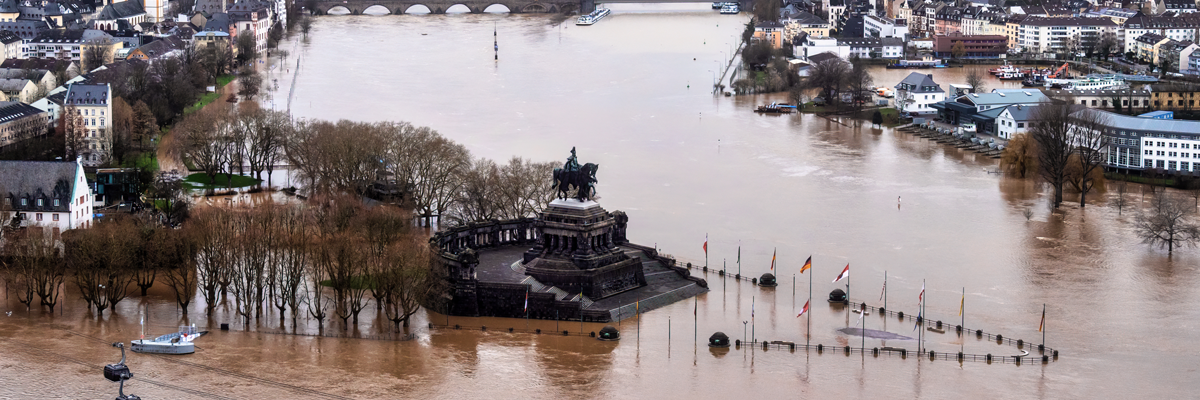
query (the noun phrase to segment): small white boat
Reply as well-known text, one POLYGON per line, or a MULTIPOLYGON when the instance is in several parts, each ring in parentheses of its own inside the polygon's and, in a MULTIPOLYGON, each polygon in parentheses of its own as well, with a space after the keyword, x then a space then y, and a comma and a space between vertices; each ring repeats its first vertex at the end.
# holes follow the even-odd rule
POLYGON ((584 25, 582 26, 592 25, 609 14, 611 11, 606 8, 599 8, 587 15, 581 16, 578 19, 576 25, 584 25))
POLYGON ((180 326, 178 332, 163 335, 150 340, 144 338, 131 341, 131 347, 134 352, 145 353, 170 354, 191 354, 196 350, 192 341, 207 332, 198 332, 193 324, 192 326, 180 326))
POLYGON ((740 13, 739 6, 734 3, 727 3, 720 9, 720 14, 736 14, 740 13))

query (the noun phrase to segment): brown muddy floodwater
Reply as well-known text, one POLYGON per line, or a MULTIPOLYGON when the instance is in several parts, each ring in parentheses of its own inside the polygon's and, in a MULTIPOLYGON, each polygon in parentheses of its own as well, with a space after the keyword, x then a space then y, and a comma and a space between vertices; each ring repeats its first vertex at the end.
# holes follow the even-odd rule
MULTIPOLYGON (((267 79, 278 87, 264 102, 306 118, 407 121, 433 127, 481 156, 501 160, 514 156, 562 161, 574 145, 581 161, 601 164, 598 189, 604 207, 629 213, 631 240, 659 247, 685 261, 705 263, 701 245, 709 237, 708 265, 733 269, 740 244, 743 275, 767 273, 773 249, 778 249, 779 288, 764 289, 707 275, 712 291, 699 297, 696 321, 691 300, 651 311, 621 322, 622 341, 605 343, 584 337, 506 333, 507 328, 526 329, 520 319, 452 318, 420 312, 410 330, 416 340, 392 341, 270 334, 280 326, 274 313, 246 331, 224 303, 210 320, 196 301, 187 322, 215 331, 199 340, 196 354, 174 357, 133 354, 128 362, 137 376, 125 389, 146 399, 231 398, 620 398, 1189 398, 1198 390, 1199 252, 1188 247, 1168 257, 1165 251, 1143 245, 1133 236, 1134 212, 1107 206, 1111 191, 1083 209, 1071 204, 1050 213, 1043 186, 994 174, 996 161, 897 132, 809 115, 761 116, 752 107, 783 96, 713 97, 707 89, 748 16, 721 16, 704 4, 678 6, 623 6, 595 26, 579 27, 560 16, 532 15, 343 16, 318 18, 308 41, 286 42, 292 55, 267 79), (807 276, 796 273, 809 254, 814 259, 812 341, 829 345, 859 345, 861 338, 838 332, 858 321, 824 301, 842 267, 850 263, 853 300, 877 304, 886 270, 889 309, 914 313, 923 280, 927 288, 928 317, 957 323, 960 293, 966 288, 966 326, 1038 343, 1042 304, 1048 307, 1046 343, 1062 352, 1050 365, 965 363, 796 351, 734 349, 712 353, 703 341, 716 330, 740 340, 754 301, 754 337, 804 342, 806 319, 794 317, 808 296, 807 276), (489 327, 487 332, 426 329, 427 321, 489 327), (493 61, 492 27, 499 32, 500 61, 493 61), (216 331, 220 322, 232 323, 232 331, 216 331)), ((149 305, 152 333, 162 334, 183 321, 165 289, 157 288, 147 297, 133 296, 100 320, 81 310, 75 290, 68 290, 64 314, 27 313, 10 295, 0 313, 0 398, 113 398, 117 386, 102 379, 100 367, 118 359, 106 342, 136 339, 139 303, 149 305)), ((1017 350, 968 336, 965 343, 951 331, 928 337, 929 350, 1013 355, 1017 350)), ((865 327, 913 337, 912 323, 870 315, 865 327)), ((375 319, 372 306, 358 326, 360 336, 377 336, 391 329, 375 319)), ((933 70, 942 85, 965 81, 963 69, 933 70)), ((579 322, 530 321, 530 328, 579 330, 579 322)), ((876 70, 877 84, 894 86, 908 71, 876 70)), ((916 348, 916 341, 868 339, 865 345, 916 348)), ((315 323, 301 318, 301 331, 315 333, 315 323)))

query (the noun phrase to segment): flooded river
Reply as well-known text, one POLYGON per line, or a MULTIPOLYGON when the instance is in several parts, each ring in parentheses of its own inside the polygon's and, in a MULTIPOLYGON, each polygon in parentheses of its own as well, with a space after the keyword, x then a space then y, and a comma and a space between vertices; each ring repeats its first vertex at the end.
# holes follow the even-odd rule
MULTIPOLYGON (((215 331, 199 340, 196 354, 176 357, 133 355, 128 362, 137 376, 125 389, 146 399, 239 398, 763 398, 1186 398, 1200 389, 1196 321, 1200 320, 1200 253, 1190 247, 1168 255, 1134 238, 1134 211, 1107 206, 1111 191, 1083 209, 1069 202, 1058 212, 1049 211, 1046 187, 996 174, 997 161, 898 132, 812 115, 762 116, 751 108, 784 96, 713 97, 709 89, 748 17, 719 15, 701 3, 693 6, 623 6, 595 26, 578 27, 562 16, 518 15, 335 16, 318 18, 308 39, 283 43, 292 53, 268 76, 275 89, 264 102, 304 118, 407 121, 432 127, 469 148, 475 156, 503 160, 513 156, 562 161, 574 145, 581 161, 601 164, 597 189, 604 207, 629 213, 629 238, 696 264, 706 263, 701 246, 708 237, 708 266, 735 270, 740 245, 742 274, 756 276, 768 271, 773 251, 778 251, 779 288, 763 289, 708 274, 710 293, 620 322, 623 340, 609 343, 578 336, 509 334, 506 328, 580 331, 579 323, 486 318, 454 318, 419 312, 410 342, 271 334, 281 328, 273 313, 247 333, 225 305, 211 321, 195 303, 188 322, 215 331), (1062 351, 1062 358, 1047 365, 966 363, 795 351, 734 349, 714 353, 703 343, 716 330, 738 339, 779 340, 858 346, 861 339, 837 330, 860 325, 857 317, 825 302, 835 276, 849 263, 852 300, 878 304, 886 270, 888 308, 914 314, 923 281, 929 318, 956 323, 965 287, 966 326, 1038 343, 1042 304, 1047 305, 1046 344, 1062 351), (808 275, 797 271, 810 254, 814 260, 812 331, 796 315, 808 297, 808 275), (490 327, 488 331, 427 329, 428 322, 490 327), (498 34, 500 61, 493 61, 493 28, 498 34), (217 331, 220 322, 232 323, 232 331, 217 331)), ((149 306, 151 330, 161 335, 182 322, 166 288, 155 288, 147 298, 133 296, 99 321, 82 310, 75 291, 69 290, 62 315, 28 313, 9 295, 0 311, 0 398, 113 398, 117 386, 102 379, 100 365, 117 361, 117 353, 104 343, 137 338, 139 304, 149 306)), ((1015 355, 1015 348, 948 332, 929 335, 926 347, 939 352, 1015 355)), ((911 322, 871 315, 862 322, 869 328, 915 337, 911 322)), ((355 335, 373 338, 391 329, 375 320, 371 307, 355 335)), ((910 71, 877 69, 874 76, 878 85, 894 86, 910 71)), ((932 70, 942 86, 966 81, 964 69, 932 70)), ((916 349, 916 341, 867 339, 865 347, 894 346, 916 349)), ((301 319, 302 331, 316 333, 315 322, 301 319)), ((1138 187, 1127 196, 1136 204, 1143 198, 1138 187)))

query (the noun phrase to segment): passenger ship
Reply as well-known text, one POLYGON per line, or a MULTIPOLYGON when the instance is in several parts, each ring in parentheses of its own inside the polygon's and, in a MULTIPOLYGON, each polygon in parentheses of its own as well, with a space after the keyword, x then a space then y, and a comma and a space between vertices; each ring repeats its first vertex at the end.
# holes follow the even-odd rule
POLYGON ((606 8, 599 8, 587 15, 581 16, 578 19, 576 25, 592 25, 609 14, 610 10, 606 8))

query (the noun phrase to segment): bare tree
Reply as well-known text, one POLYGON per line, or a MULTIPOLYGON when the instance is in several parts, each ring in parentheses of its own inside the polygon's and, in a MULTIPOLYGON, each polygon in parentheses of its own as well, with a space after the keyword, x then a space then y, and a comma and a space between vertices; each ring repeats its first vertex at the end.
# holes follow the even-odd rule
POLYGON ((82 298, 95 309, 97 316, 102 316, 105 309, 113 308, 128 295, 128 287, 135 281, 132 264, 138 240, 137 229, 133 222, 127 219, 99 223, 89 229, 77 229, 68 231, 63 235, 66 263, 74 272, 74 280, 82 298))
POLYGON ((815 63, 811 66, 807 80, 811 86, 821 88, 821 94, 825 99, 826 104, 834 104, 839 101, 840 91, 847 80, 851 70, 850 64, 839 58, 832 58, 815 63))
POLYGON ((1200 238, 1200 226, 1190 219, 1191 215, 1195 213, 1195 207, 1187 205, 1186 199, 1178 195, 1163 192, 1157 194, 1153 197, 1149 213, 1144 212, 1140 214, 1137 220, 1137 228, 1138 236, 1146 243, 1168 248, 1170 254, 1174 248, 1184 245, 1194 246, 1196 241, 1200 238))
POLYGON ((1129 205, 1128 199, 1126 199, 1125 195, 1127 192, 1127 185, 1125 182, 1121 182, 1121 183, 1117 188, 1117 198, 1113 200, 1113 205, 1117 207, 1119 215, 1121 215, 1123 211, 1123 208, 1129 205))
POLYGON ((970 86, 972 93, 981 93, 986 90, 986 83, 984 79, 982 74, 976 69, 972 69, 966 76, 966 82, 968 86, 970 86))
POLYGON ((1071 121, 1070 116, 1072 109, 1072 104, 1061 102, 1040 105, 1033 113, 1033 121, 1030 133, 1037 146, 1039 173, 1054 189, 1053 207, 1056 208, 1061 204, 1063 196, 1063 188, 1066 178, 1066 168, 1072 153, 1071 121))
POLYGON ((423 298, 431 286, 428 281, 429 275, 429 257, 428 246, 420 241, 418 237, 413 236, 399 241, 389 248, 386 272, 379 277, 380 286, 386 288, 384 312, 387 318, 394 323, 398 331, 401 325, 407 327, 411 316, 420 308, 419 300, 423 298))
MULTIPOLYGON (((1098 184, 1094 176, 1099 172, 1109 147, 1109 137, 1103 133, 1108 126, 1110 118, 1104 113, 1089 109, 1085 109, 1073 114, 1071 141, 1076 155, 1075 159, 1077 163, 1076 168, 1079 173, 1077 183, 1073 185, 1080 191, 1080 206, 1085 207, 1086 195, 1098 184)), ((1099 179, 1103 181, 1103 174, 1099 173, 1099 179)))
POLYGON ((219 107, 207 107, 184 119, 176 129, 180 136, 176 142, 180 147, 179 153, 194 165, 205 172, 215 184, 218 172, 223 171, 233 158, 233 136, 234 132, 229 121, 229 112, 227 108, 219 107))
POLYGON ((1038 153, 1035 142, 1026 133, 1019 133, 1010 139, 1001 156, 1000 166, 1007 171, 1016 173, 1018 177, 1022 179, 1038 170, 1037 165, 1038 153))
POLYGON ((167 284, 173 291, 176 303, 178 304, 183 316, 187 316, 190 303, 198 287, 197 254, 192 232, 187 230, 160 229, 153 243, 153 248, 156 255, 154 261, 162 267, 167 284))
POLYGON ((471 162, 470 155, 466 148, 442 136, 434 130, 426 127, 414 127, 408 124, 392 125, 398 129, 390 142, 388 152, 388 167, 395 168, 397 178, 412 185, 412 192, 408 193, 419 216, 424 217, 425 225, 429 226, 433 215, 440 215, 451 207, 461 185, 460 172, 469 167, 471 162))
POLYGON ((45 306, 52 311, 57 302, 61 292, 66 270, 61 254, 55 244, 55 238, 51 237, 43 227, 26 227, 6 235, 3 253, 6 259, 7 272, 6 279, 11 279, 16 285, 17 301, 31 308, 35 297, 39 298, 41 306, 45 306))

